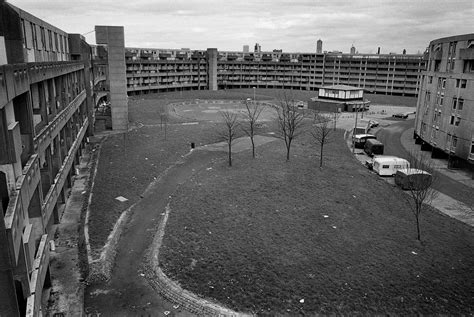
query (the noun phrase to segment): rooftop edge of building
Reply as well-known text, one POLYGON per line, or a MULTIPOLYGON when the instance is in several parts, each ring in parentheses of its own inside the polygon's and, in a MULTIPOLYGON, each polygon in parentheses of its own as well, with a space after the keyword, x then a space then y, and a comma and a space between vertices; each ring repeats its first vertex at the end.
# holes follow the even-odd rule
POLYGON ((440 43, 443 43, 453 41, 461 41, 470 40, 470 39, 474 40, 474 33, 467 33, 469 34, 456 35, 440 38, 430 41, 430 46, 433 45, 440 43))

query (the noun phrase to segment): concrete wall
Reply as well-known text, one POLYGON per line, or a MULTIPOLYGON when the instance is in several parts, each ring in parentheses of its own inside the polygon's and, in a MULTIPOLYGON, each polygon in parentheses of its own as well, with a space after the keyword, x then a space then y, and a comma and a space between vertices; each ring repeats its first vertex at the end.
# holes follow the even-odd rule
POLYGON ((208 89, 212 91, 214 91, 218 89, 217 80, 217 60, 218 52, 216 48, 208 48, 207 50, 208 72, 208 89))
POLYGON ((128 110, 126 71, 125 60, 124 37, 124 28, 121 26, 96 26, 95 29, 97 44, 107 45, 108 71, 107 81, 109 85, 112 121, 112 130, 128 130, 128 110))

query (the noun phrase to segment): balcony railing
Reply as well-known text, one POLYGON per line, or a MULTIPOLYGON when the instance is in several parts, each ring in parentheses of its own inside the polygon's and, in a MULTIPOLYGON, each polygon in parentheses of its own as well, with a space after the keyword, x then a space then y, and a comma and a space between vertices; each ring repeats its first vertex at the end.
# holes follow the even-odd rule
POLYGON ((47 233, 41 237, 39 246, 33 264, 31 277, 30 282, 30 295, 27 300, 26 316, 38 316, 38 312, 40 311, 42 299, 42 292, 48 267, 50 255, 50 246, 48 237, 47 233))
POLYGON ((86 97, 86 93, 84 89, 82 92, 78 94, 74 100, 54 118, 54 120, 47 125, 34 139, 35 152, 39 153, 44 152, 47 147, 51 142, 51 141, 61 130, 73 114, 84 101, 86 97))
POLYGON ((28 224, 28 218, 27 211, 32 197, 41 177, 40 175, 39 158, 37 154, 36 154, 31 156, 31 157, 25 166, 22 174, 18 179, 16 183, 16 190, 12 193, 5 217, 5 225, 7 233, 7 239, 10 246, 12 263, 16 265, 20 248, 24 227, 28 224))
POLYGON ((79 132, 66 157, 53 182, 53 183, 45 197, 42 207, 43 222, 48 223, 53 211, 60 193, 64 185, 67 176, 74 160, 74 158, 86 132, 89 123, 87 118, 85 118, 84 122, 79 132))
POLYGON ((46 62, 42 63, 29 63, 9 65, 4 65, 0 66, 0 109, 9 101, 17 96, 26 92, 29 90, 30 84, 42 81, 79 70, 84 68, 84 64, 81 62, 46 62), (6 78, 10 78, 13 80, 7 82, 6 78))

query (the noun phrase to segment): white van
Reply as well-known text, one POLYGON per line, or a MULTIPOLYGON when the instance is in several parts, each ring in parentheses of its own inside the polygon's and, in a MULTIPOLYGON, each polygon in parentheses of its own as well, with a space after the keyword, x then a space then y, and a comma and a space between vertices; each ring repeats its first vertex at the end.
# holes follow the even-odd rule
POLYGON ((402 158, 397 157, 393 156, 384 156, 374 156, 372 163, 372 168, 378 175, 383 176, 391 176, 395 175, 398 170, 402 169, 406 169, 410 167, 410 165, 408 161, 402 158))

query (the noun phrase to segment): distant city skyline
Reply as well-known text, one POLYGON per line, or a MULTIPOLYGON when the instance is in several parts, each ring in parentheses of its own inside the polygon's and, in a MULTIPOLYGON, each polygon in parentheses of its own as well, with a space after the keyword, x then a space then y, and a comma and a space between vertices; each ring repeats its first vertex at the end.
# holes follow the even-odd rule
POLYGON ((310 0, 261 0, 237 2, 222 0, 138 0, 133 2, 118 0, 77 0, 73 2, 54 0, 9 0, 8 2, 69 33, 79 33, 84 35, 90 44, 95 44, 94 25, 122 25, 125 29, 125 46, 130 47, 142 47, 172 49, 189 48, 193 50, 204 50, 211 47, 223 51, 242 51, 243 44, 252 47, 259 42, 263 52, 281 48, 284 52, 316 52, 316 40, 323 40, 323 51, 340 51, 348 53, 353 44, 359 53, 376 53, 379 46, 382 53, 401 53, 405 49, 408 55, 423 52, 431 40, 456 34, 473 33, 472 22, 474 7, 472 0, 456 0, 452 1, 436 0, 399 1, 379 0, 328 1, 310 0))

